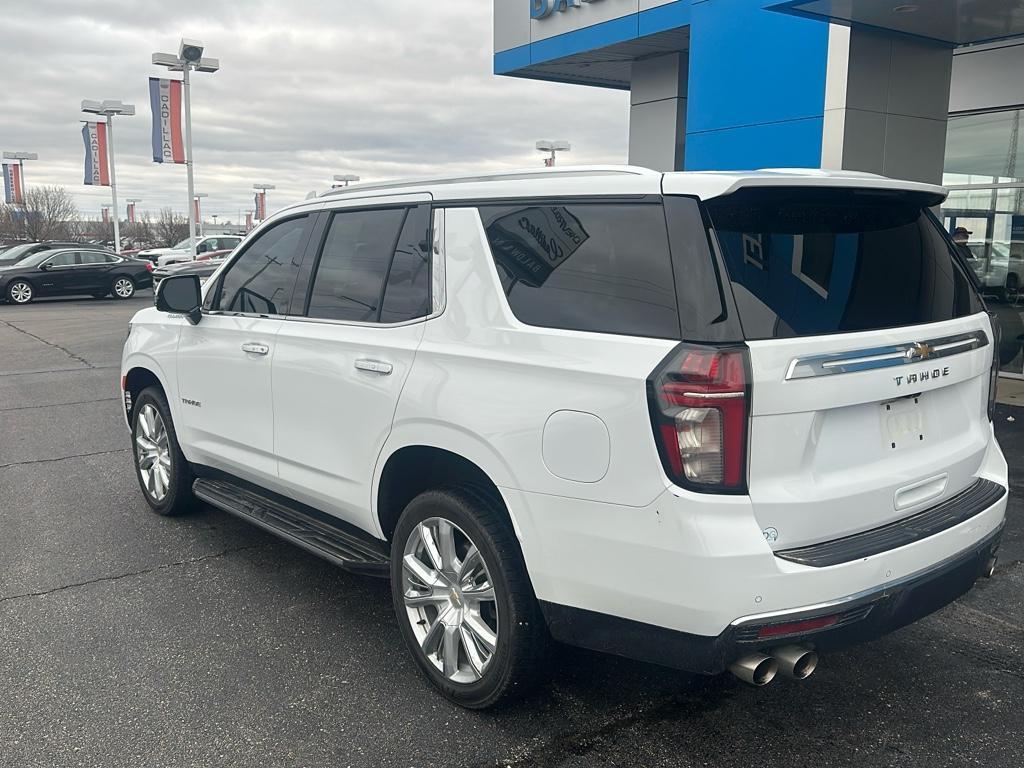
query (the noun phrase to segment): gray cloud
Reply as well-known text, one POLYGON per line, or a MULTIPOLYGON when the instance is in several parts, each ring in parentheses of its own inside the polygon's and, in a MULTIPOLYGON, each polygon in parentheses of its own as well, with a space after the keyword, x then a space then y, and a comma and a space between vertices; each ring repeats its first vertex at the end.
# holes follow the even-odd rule
POLYGON ((82 186, 81 99, 119 99, 137 105, 136 117, 114 119, 119 197, 142 197, 141 211, 171 205, 184 211, 185 168, 151 163, 147 77, 167 74, 149 64, 152 51, 175 51, 181 35, 201 39, 223 68, 215 75, 195 74, 192 84, 196 189, 209 195, 203 211, 231 218, 251 207, 253 182, 275 183, 268 202, 271 210, 327 187, 334 173, 355 173, 368 180, 431 173, 540 165, 533 143, 538 138, 567 138, 573 142, 572 163, 625 162, 628 96, 621 92, 493 76, 492 71, 492 0, 283 0, 228 3, 221 0, 165 2, 153 0, 35 0, 7 10, 0 60, 5 85, 0 91, 0 149, 39 152, 40 160, 27 166, 28 184, 62 184, 72 191, 84 215, 97 215, 110 190, 82 186))

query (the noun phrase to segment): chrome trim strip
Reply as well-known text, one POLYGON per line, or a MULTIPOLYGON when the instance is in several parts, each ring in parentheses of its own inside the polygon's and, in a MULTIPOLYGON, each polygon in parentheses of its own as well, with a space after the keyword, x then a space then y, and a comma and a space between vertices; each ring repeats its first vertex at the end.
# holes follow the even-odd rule
POLYGON ((990 342, 984 331, 978 330, 972 332, 916 342, 793 359, 788 368, 785 380, 790 380, 879 369, 890 367, 920 363, 953 355, 987 346, 990 342))
POLYGON ((741 398, 745 396, 745 392, 732 392, 710 393, 684 392, 682 396, 697 399, 706 399, 710 400, 715 399, 728 399, 741 398))
MULTIPOLYGON (((814 616, 824 611, 876 596, 878 598, 884 597, 891 591, 941 571, 953 563, 965 557, 968 553, 984 548, 1000 535, 1005 527, 1005 519, 991 532, 975 543, 939 562, 904 577, 869 588, 857 593, 840 598, 811 605, 745 616, 732 621, 729 627, 738 627, 780 618, 785 619, 799 620, 805 616, 814 616)), ((1008 496, 1004 495, 1000 501, 1005 500, 1008 496)))

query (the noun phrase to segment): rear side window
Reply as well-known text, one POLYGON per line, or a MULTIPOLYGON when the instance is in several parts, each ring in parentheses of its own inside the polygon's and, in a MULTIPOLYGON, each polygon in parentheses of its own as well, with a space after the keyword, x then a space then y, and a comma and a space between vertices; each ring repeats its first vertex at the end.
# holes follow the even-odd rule
POLYGON ((422 205, 409 210, 390 265, 380 317, 381 323, 397 323, 428 315, 431 253, 430 223, 431 211, 430 206, 422 205))
POLYGON ((769 339, 882 329, 948 320, 981 311, 981 303, 963 270, 956 264, 951 247, 927 207, 936 201, 918 194, 847 190, 748 189, 708 202, 706 207, 724 254, 745 336, 749 339, 769 339))
POLYGON ((552 328, 677 339, 681 334, 665 214, 660 203, 576 202, 561 204, 525 202, 521 205, 479 208, 503 289, 515 316, 524 323, 552 328))
POLYGON ((337 212, 332 217, 322 251, 313 285, 308 312, 308 317, 359 322, 374 322, 378 319, 384 283, 406 215, 406 208, 396 208, 337 212))
POLYGON ((309 233, 310 217, 306 215, 286 220, 262 232, 231 265, 221 280, 214 308, 227 312, 286 315, 292 311, 291 300, 305 244, 309 233))

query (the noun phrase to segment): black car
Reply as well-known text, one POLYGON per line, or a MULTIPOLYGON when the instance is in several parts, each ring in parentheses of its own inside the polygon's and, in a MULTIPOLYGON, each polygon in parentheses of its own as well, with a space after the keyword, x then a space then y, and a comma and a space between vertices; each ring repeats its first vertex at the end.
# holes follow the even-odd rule
POLYGON ((180 275, 195 275, 199 277, 202 284, 224 263, 225 257, 214 259, 177 263, 153 269, 152 276, 154 291, 163 278, 180 275))
POLYGON ((91 250, 109 250, 68 241, 52 241, 46 242, 14 243, 0 250, 0 267, 10 266, 36 253, 61 248, 87 248, 91 250))
POLYGON ((26 304, 38 296, 80 294, 92 295, 98 298, 111 295, 118 299, 130 299, 137 289, 149 287, 153 282, 145 261, 120 257, 110 252, 78 246, 74 248, 61 248, 37 252, 10 266, 0 266, 0 297, 13 304, 26 304))

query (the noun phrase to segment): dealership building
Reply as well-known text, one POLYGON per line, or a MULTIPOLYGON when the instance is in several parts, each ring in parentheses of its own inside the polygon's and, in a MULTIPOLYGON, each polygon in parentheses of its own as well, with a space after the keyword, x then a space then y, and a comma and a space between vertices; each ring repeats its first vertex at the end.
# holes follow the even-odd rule
POLYGON ((1024 377, 1024 192, 1024 149, 1020 126, 1024 97, 1024 0, 568 0, 494 0, 494 72, 502 75, 630 91, 629 163, 664 170, 718 170, 768 168, 838 168, 943 184, 952 191, 941 212, 946 227, 968 229, 972 266, 1003 327, 1003 374, 1024 377))

